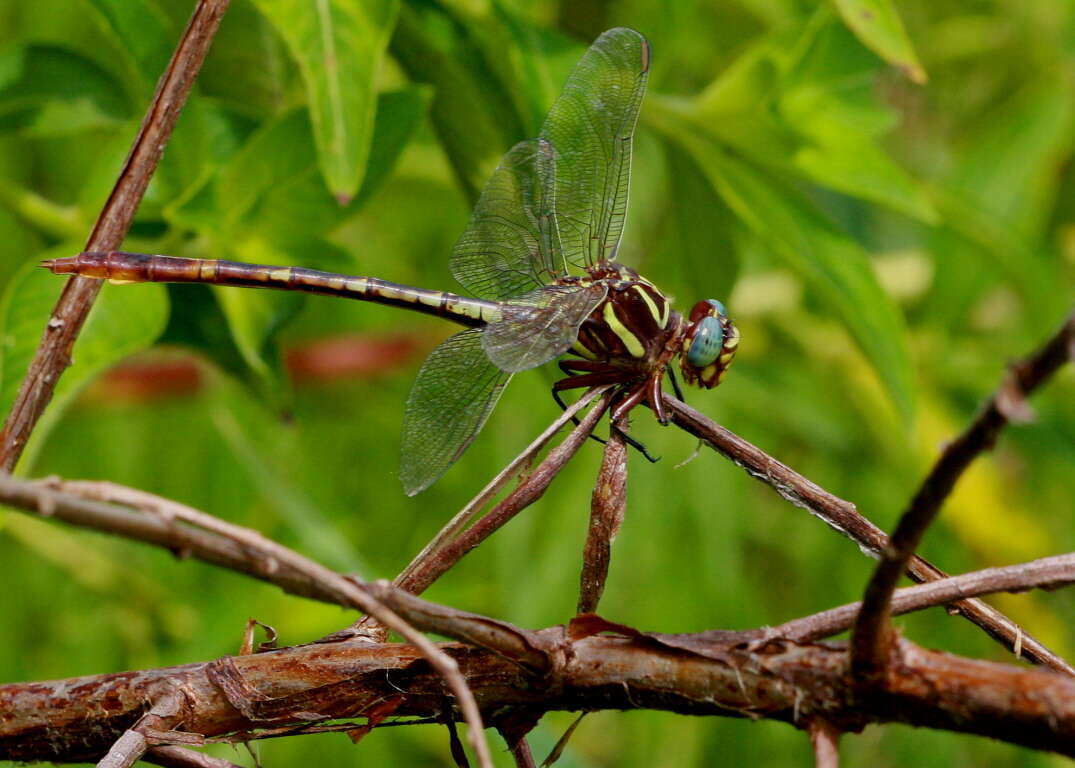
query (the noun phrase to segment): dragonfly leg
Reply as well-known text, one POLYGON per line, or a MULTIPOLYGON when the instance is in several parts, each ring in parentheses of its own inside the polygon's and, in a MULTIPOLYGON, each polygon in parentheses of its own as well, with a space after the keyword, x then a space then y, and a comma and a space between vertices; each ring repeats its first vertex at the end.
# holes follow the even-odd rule
MULTIPOLYGON (((561 392, 565 390, 621 382, 623 373, 619 371, 606 370, 580 375, 571 376, 555 383, 552 388, 552 397, 562 410, 566 410, 566 405, 560 396, 561 392)), ((613 426, 620 434, 626 443, 637 450, 648 460, 652 463, 656 463, 659 459, 652 456, 643 444, 617 428, 613 426)), ((591 433, 589 437, 598 442, 603 444, 608 441, 591 433)), ((572 421, 578 426, 578 418, 573 416, 572 421)), ((561 361, 560 365, 563 370, 564 364, 570 361, 561 361)), ((616 411, 620 411, 621 406, 617 406, 616 411)), ((614 425, 616 417, 612 417, 614 425)))
POLYGON ((670 378, 675 395, 680 401, 685 402, 685 398, 681 389, 673 368, 669 367, 667 370, 670 378))
POLYGON ((669 422, 669 417, 663 403, 662 392, 662 382, 663 376, 660 374, 654 374, 645 382, 645 398, 657 417, 659 423, 663 426, 667 426, 669 422))
POLYGON ((630 388, 613 408, 611 412, 611 418, 614 423, 623 420, 628 414, 632 410, 637 406, 645 399, 646 393, 647 381, 630 388))
POLYGON ((604 362, 586 360, 564 359, 559 361, 558 365, 565 374, 572 375, 579 373, 592 372, 599 373, 606 372, 610 372, 614 370, 608 364, 604 362))
POLYGON ((651 463, 659 462, 659 457, 653 457, 642 443, 634 439, 618 426, 621 421, 625 420, 630 411, 639 405, 646 395, 648 385, 644 382, 628 390, 621 401, 613 408, 610 416, 611 428, 620 434, 624 441, 636 449, 651 463))

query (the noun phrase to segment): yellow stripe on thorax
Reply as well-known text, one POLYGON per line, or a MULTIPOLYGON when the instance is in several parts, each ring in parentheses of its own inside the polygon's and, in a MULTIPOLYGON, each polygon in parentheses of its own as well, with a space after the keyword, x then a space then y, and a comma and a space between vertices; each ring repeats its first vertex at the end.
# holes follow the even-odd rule
POLYGON ((647 291, 635 285, 632 289, 642 298, 655 322, 661 329, 665 328, 668 318, 668 313, 669 305, 665 301, 663 313, 659 311, 655 303, 647 291))
POLYGON ((630 355, 637 358, 645 357, 645 348, 641 342, 616 316, 613 304, 610 300, 605 305, 603 312, 603 319, 608 326, 623 343, 630 355))

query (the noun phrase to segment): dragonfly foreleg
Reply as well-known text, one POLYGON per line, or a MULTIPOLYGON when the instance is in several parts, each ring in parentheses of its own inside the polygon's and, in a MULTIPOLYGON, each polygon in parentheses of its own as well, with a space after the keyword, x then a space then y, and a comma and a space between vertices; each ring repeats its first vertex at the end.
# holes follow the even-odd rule
MULTIPOLYGON (((555 383, 552 388, 552 397, 562 410, 566 410, 566 405, 559 394, 563 391, 579 388, 623 383, 623 372, 603 367, 599 370, 591 373, 570 376, 555 383)), ((617 420, 631 409, 622 410, 622 406, 618 406, 615 410, 621 416, 614 416, 612 420, 612 426, 623 438, 626 443, 640 452, 646 459, 652 463, 659 461, 659 457, 654 457, 649 453, 644 444, 636 440, 622 430, 615 426, 617 420)), ((565 373, 571 373, 571 366, 595 365, 590 361, 564 361, 558 363, 565 373)), ((590 438, 600 443, 605 444, 607 440, 591 433, 590 438)), ((571 420, 577 425, 579 420, 575 417, 571 420)), ((638 404, 637 400, 631 407, 638 404)))
POLYGON ((673 368, 669 367, 667 370, 673 389, 675 395, 680 401, 685 402, 685 398, 681 389, 673 368))

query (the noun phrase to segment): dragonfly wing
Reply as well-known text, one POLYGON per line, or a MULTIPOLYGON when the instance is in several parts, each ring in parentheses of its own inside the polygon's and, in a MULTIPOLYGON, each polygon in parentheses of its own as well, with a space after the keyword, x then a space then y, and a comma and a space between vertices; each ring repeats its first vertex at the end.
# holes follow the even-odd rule
POLYGON ((474 208, 467 228, 455 246, 451 261, 451 272, 462 285, 479 297, 500 300, 510 299, 552 282, 565 271, 554 212, 555 180, 556 176, 554 150, 545 139, 531 139, 517 144, 506 154, 488 182, 474 208))
POLYGON ((616 28, 605 32, 596 40, 576 66, 546 119, 540 135, 551 143, 556 152, 556 216, 564 253, 569 262, 581 267, 614 257, 625 220, 629 188, 632 140, 649 69, 649 45, 641 33, 625 28, 616 28))
POLYGON ((483 350, 481 342, 482 328, 472 328, 453 335, 436 347, 421 367, 408 399, 403 420, 400 479, 407 495, 413 496, 430 486, 460 457, 481 429, 512 375, 492 365, 483 350))
POLYGON ((514 373, 538 366, 566 352, 577 339, 580 325, 606 296, 607 288, 603 285, 550 285, 504 305, 502 319, 489 324, 482 329, 481 344, 489 360, 500 370, 514 373))

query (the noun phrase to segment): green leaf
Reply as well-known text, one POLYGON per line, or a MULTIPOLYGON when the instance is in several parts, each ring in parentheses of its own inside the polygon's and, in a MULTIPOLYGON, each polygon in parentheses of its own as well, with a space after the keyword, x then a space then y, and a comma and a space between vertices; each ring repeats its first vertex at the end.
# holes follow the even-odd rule
POLYGON ((847 25, 865 45, 891 64, 898 68, 915 83, 925 83, 927 78, 895 8, 891 0, 831 0, 847 25))
POLYGON ((432 98, 432 90, 423 86, 419 86, 379 94, 372 146, 364 179, 358 194, 348 207, 348 215, 359 209, 380 187, 394 168, 400 156, 425 118, 432 98))
POLYGON ((949 185, 967 199, 974 201, 986 211, 1031 240, 1039 238, 1052 210, 1059 180, 1057 169, 1069 155, 1075 135, 1075 112, 1070 95, 1070 78, 1058 71, 1043 71, 1006 101, 991 107, 985 119, 980 121, 977 133, 956 156, 949 185))
POLYGON ((170 22, 155 3, 148 0, 86 0, 87 4, 97 12, 108 37, 112 38, 116 49, 123 52, 128 58, 127 67, 142 93, 151 92, 155 83, 165 70, 172 50, 176 43, 176 31, 172 29, 170 22))
POLYGON ((801 194, 769 177, 748 164, 730 157, 713 155, 707 159, 695 153, 695 160, 701 164, 728 204, 751 229, 808 282, 840 318, 873 366, 901 415, 909 421, 913 408, 913 378, 905 325, 900 311, 880 286, 866 254, 858 244, 841 232, 801 194))
POLYGON ((165 213, 170 221, 217 238, 242 237, 245 232, 253 230, 266 240, 284 237, 294 240, 302 234, 321 235, 360 209, 385 180, 424 117, 430 96, 428 88, 418 87, 380 94, 367 172, 359 192, 346 208, 341 208, 328 192, 318 171, 313 135, 307 113, 303 110, 292 110, 265 124, 202 185, 165 213))
POLYGON ((841 320, 873 366, 904 420, 911 418, 913 379, 904 323, 897 306, 881 289, 864 250, 841 231, 798 191, 747 162, 721 150, 717 144, 700 136, 692 124, 665 112, 659 124, 662 131, 691 157, 741 222, 803 278, 841 320))
POLYGON ((481 36, 473 21, 452 16, 448 10, 432 4, 407 5, 402 8, 396 33, 392 39, 392 53, 412 81, 431 84, 434 90, 431 118, 441 144, 468 199, 474 202, 500 157, 511 145, 527 136, 513 97, 515 84, 505 84, 503 69, 495 66, 476 38, 481 36))
MULTIPOLYGON (((92 380, 122 359, 151 345, 163 331, 168 313, 168 302, 164 286, 148 284, 123 288, 104 286, 73 349, 72 363, 58 383, 51 404, 36 427, 23 467, 27 466, 35 450, 76 395, 92 380)), ((24 266, 13 276, 0 303, 0 407, 7 412, 15 398, 65 281, 32 263, 24 266)), ((78 245, 69 243, 42 254, 41 258, 67 255, 78 250, 78 245)))
POLYGON ((298 65, 305 83, 321 169, 328 187, 337 198, 346 202, 358 191, 364 174, 373 130, 376 103, 374 84, 398 11, 397 0, 254 0, 255 4, 278 31, 298 65))
POLYGON ((29 46, 22 49, 9 49, 6 55, 9 84, 0 91, 0 129, 21 128, 32 123, 38 110, 55 102, 70 104, 89 103, 96 112, 105 117, 118 120, 125 117, 127 109, 123 90, 111 75, 83 56, 58 48, 39 46, 29 46), (17 71, 19 77, 11 80, 17 71))
POLYGON ((694 101, 692 118, 696 126, 712 137, 749 155, 755 162, 794 173, 830 189, 878 203, 928 223, 937 221, 937 214, 921 184, 900 167, 885 151, 879 139, 897 124, 897 114, 879 98, 875 82, 879 64, 875 56, 860 45, 848 31, 825 10, 801 26, 773 36, 749 48, 694 101))
POLYGON ((30 120, 22 132, 24 136, 35 138, 46 138, 75 135, 83 132, 105 128, 118 128, 124 122, 104 113, 90 99, 80 99, 73 101, 55 101, 46 103, 30 120))
POLYGON ((739 257, 733 238, 736 224, 735 216, 691 157, 675 144, 665 143, 668 185, 667 215, 663 217, 665 228, 659 241, 665 256, 661 259, 662 271, 678 278, 679 284, 692 286, 695 296, 727 297, 739 273, 739 257))

